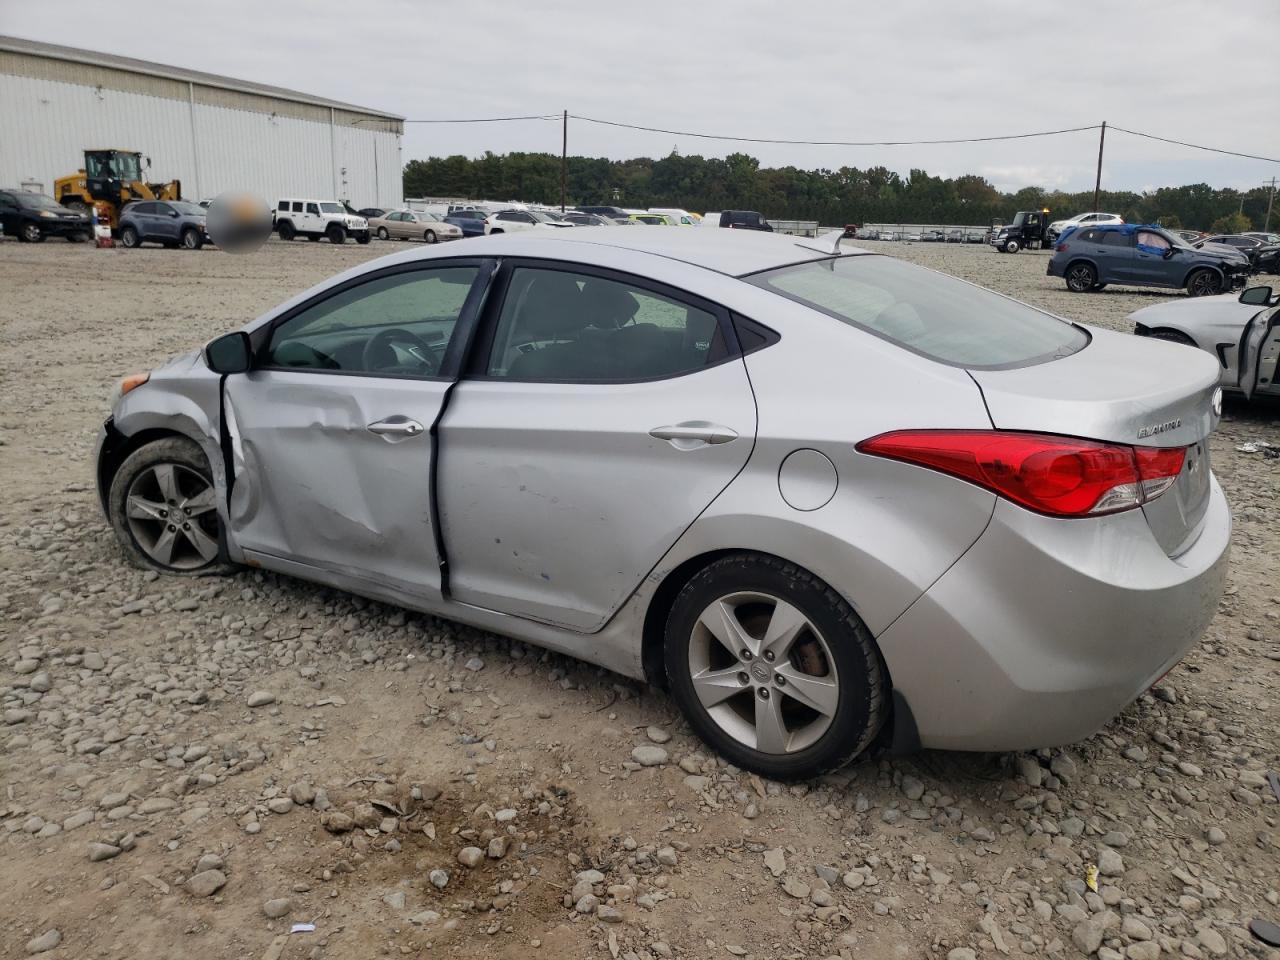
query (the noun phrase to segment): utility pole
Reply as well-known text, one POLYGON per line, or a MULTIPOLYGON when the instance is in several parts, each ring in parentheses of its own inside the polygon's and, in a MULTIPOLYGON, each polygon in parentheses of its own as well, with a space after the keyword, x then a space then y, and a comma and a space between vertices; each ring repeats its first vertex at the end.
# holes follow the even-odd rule
POLYGON ((561 169, 561 213, 565 213, 566 205, 567 183, 567 109, 563 111, 562 124, 562 146, 561 169))
POLYGON ((1094 202, 1093 209, 1095 212, 1099 210, 1099 200, 1104 145, 1107 122, 1104 120, 1101 125, 1095 185, 1094 202))
POLYGON ((1274 175, 1270 182, 1270 190, 1266 217, 1263 230, 1269 233, 1269 224, 1275 196, 1276 188, 1276 179, 1274 175))

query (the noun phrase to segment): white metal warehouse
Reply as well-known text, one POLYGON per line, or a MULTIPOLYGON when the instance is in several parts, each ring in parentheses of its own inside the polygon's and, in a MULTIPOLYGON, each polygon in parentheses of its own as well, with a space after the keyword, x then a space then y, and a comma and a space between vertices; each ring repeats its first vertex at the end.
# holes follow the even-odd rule
POLYGON ((272 203, 281 196, 345 200, 356 207, 400 207, 403 199, 401 149, 404 117, 270 86, 117 56, 0 35, 0 187, 25 186, 49 193, 56 179, 84 167, 83 150, 113 148, 139 151, 151 159, 149 181, 180 180, 185 199, 211 198, 226 190, 248 190, 272 203))

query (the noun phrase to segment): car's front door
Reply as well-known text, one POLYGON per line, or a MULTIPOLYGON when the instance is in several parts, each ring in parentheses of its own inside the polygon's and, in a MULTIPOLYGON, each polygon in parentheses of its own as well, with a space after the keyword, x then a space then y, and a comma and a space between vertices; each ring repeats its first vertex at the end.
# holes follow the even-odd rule
POLYGON ((1185 263, 1176 263, 1177 255, 1172 253, 1173 247, 1169 240, 1162 235, 1151 231, 1141 230, 1136 232, 1133 259, 1133 279, 1138 282, 1155 285, 1179 286, 1186 269, 1185 263))
POLYGON ((530 263, 504 265, 481 328, 488 345, 479 350, 471 374, 458 383, 440 425, 439 505, 452 597, 465 603, 589 632, 602 626, 678 538, 744 466, 755 440, 755 400, 724 309, 635 277, 591 268, 530 263))
POLYGON ((179 236, 179 230, 180 218, 177 211, 170 205, 162 202, 154 204, 153 226, 156 236, 167 242, 176 241, 179 236))
POLYGON ((1249 400, 1257 396, 1280 397, 1280 306, 1259 312, 1246 325, 1242 333, 1238 351, 1239 387, 1249 400))
POLYGON ((235 466, 229 513, 232 538, 248 557, 269 566, 288 560, 372 585, 370 590, 433 599, 440 597, 439 560, 431 494, 433 428, 459 359, 454 356, 491 268, 485 261, 471 260, 393 267, 341 286, 283 316, 255 346, 254 369, 225 380, 225 407, 235 466))

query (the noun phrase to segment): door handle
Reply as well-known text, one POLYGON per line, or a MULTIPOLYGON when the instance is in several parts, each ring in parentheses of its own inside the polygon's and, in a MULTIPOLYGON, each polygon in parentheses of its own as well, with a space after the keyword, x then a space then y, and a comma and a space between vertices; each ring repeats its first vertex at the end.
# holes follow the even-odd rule
POLYGON ((701 420, 683 422, 672 425, 657 427, 650 431, 650 435, 656 439, 669 441, 678 449, 691 449, 696 446, 728 443, 738 437, 737 432, 728 427, 701 420))
POLYGON ((393 441, 415 437, 423 433, 425 429, 421 423, 403 415, 394 415, 384 419, 368 424, 367 428, 369 432, 382 436, 386 439, 393 441))

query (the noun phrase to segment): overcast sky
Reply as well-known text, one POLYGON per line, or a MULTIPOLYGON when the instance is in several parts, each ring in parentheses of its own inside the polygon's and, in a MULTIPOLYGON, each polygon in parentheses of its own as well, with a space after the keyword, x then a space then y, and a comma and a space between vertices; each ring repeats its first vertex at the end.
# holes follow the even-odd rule
MULTIPOLYGON (((1280 2, 1224 3, 1217 0, 1074 0, 1064 4, 1016 0, 852 2, 848 0, 652 0, 624 4, 602 0, 469 0, 449 3, 401 0, 226 0, 210 3, 54 0, 0 0, 0 33, 94 49, 264 82, 397 113, 411 119, 569 113, 661 128, 752 137, 816 140, 903 140, 995 136, 1108 122, 1170 138, 1280 158, 1280 108, 1273 76, 1280 2)), ((1093 187, 1097 131, 1002 143, 881 148, 744 144, 624 130, 570 121, 569 153, 615 158, 749 151, 766 166, 922 168, 935 175, 982 174, 1003 190, 1032 185, 1077 189, 1093 187)), ((1109 132, 1103 174, 1105 187, 1137 190, 1192 182, 1248 188, 1280 174, 1280 164, 1223 156, 1109 132)), ((560 123, 527 121, 506 124, 406 125, 403 157, 560 149, 560 123)))

